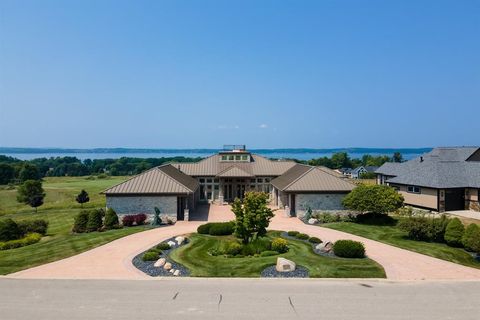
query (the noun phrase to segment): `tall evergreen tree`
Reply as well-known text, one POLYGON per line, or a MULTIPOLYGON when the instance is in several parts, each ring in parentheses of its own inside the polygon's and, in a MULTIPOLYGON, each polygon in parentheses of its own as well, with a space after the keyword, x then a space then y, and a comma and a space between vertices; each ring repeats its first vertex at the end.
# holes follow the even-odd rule
POLYGON ((76 196, 76 200, 81 206, 83 209, 83 204, 89 202, 89 197, 88 193, 84 190, 82 189, 80 193, 76 196))

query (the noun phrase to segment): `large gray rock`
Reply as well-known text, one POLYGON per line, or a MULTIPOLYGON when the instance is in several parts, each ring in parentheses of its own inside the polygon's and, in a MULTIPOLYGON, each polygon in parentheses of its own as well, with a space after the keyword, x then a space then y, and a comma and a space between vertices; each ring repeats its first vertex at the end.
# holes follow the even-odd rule
POLYGON ((309 224, 313 225, 318 223, 318 220, 314 218, 310 218, 308 221, 308 225, 309 224))
POLYGON ((168 262, 166 263, 165 264, 163 268, 168 271, 168 270, 172 269, 172 264, 168 262))
POLYGON ((276 270, 279 272, 288 272, 293 271, 296 269, 296 265, 295 262, 292 261, 284 258, 279 257, 278 259, 277 257, 276 270))
POLYGON ((180 270, 174 270, 176 271, 172 274, 175 276, 179 276, 180 274, 180 270))
POLYGON ((176 246, 176 242, 172 241, 168 241, 167 243, 171 246, 169 247, 173 247, 172 248, 176 246))
POLYGON ((321 252, 324 253, 330 253, 333 249, 333 243, 328 241, 322 243, 317 245, 315 248, 321 252))
POLYGON ((165 265, 166 261, 166 259, 165 258, 161 258, 159 259, 154 263, 154 267, 161 267, 165 265))

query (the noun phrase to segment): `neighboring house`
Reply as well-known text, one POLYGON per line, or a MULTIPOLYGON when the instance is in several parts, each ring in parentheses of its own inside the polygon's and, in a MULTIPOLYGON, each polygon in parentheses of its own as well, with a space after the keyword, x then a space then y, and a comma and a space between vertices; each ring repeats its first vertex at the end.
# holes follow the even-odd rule
POLYGON ((111 207, 121 214, 128 213, 144 213, 153 214, 154 207, 158 207, 162 213, 167 214, 174 220, 188 219, 189 211, 195 209, 196 203, 212 203, 223 204, 227 202, 231 202, 236 198, 243 198, 245 191, 260 191, 269 193, 272 204, 282 208, 287 207, 292 214, 302 216, 307 208, 314 210, 336 210, 343 209, 342 202, 343 197, 355 187, 341 175, 327 168, 310 166, 298 164, 293 161, 270 160, 261 156, 252 154, 246 150, 244 146, 233 146, 198 162, 192 163, 173 163, 151 169, 124 182, 104 191, 107 199, 107 207, 111 207))
POLYGON ((343 175, 350 178, 351 176, 352 170, 354 169, 350 168, 342 168, 334 170, 335 171, 342 174, 343 175))
POLYGON ((357 179, 361 178, 362 174, 369 173, 375 173, 375 171, 379 168, 375 166, 360 166, 350 171, 350 177, 353 179, 357 179))
POLYGON ((398 190, 404 197, 407 204, 440 212, 467 209, 480 211, 480 147, 445 147, 436 148, 420 157, 401 163, 386 163, 376 170, 378 184, 387 184, 398 190))

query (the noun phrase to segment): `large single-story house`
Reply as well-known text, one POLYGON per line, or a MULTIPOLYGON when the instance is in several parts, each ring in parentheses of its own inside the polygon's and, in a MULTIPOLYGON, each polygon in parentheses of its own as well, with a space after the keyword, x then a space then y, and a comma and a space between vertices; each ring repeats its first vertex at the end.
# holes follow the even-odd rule
POLYGON ((414 159, 401 163, 386 163, 376 170, 378 184, 387 184, 395 188, 404 196, 406 204, 439 212, 458 210, 471 210, 480 211, 480 147, 441 147, 414 159))
POLYGON ((342 210, 342 198, 356 186, 341 175, 327 168, 310 166, 284 160, 273 160, 251 153, 243 146, 232 146, 196 163, 171 163, 150 169, 104 191, 107 207, 112 208, 119 214, 142 213, 152 214, 157 206, 163 214, 167 214, 173 220, 187 220, 190 213, 200 203, 224 204, 243 197, 246 191, 261 191, 269 194, 272 205, 285 209, 292 214, 301 217, 308 208, 315 210, 342 210))

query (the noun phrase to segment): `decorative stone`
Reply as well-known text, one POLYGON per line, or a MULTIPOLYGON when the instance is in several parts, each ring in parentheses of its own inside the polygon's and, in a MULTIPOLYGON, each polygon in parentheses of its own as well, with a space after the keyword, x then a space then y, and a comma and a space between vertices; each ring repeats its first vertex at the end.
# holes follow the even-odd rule
POLYGON ((165 265, 166 261, 166 259, 165 258, 161 258, 157 260, 154 264, 155 267, 161 267, 165 265))
POLYGON ((174 270, 176 271, 172 274, 175 276, 179 276, 180 274, 180 270, 174 270))
POLYGON ((179 236, 175 238, 175 242, 176 241, 178 245, 182 245, 184 243, 185 239, 185 237, 181 236, 179 236))
POLYGON ((173 247, 176 246, 176 242, 172 241, 168 241, 167 243, 171 246, 169 247, 173 247))
POLYGON ((279 272, 290 272, 295 270, 296 269, 296 265, 293 261, 283 258, 279 257, 278 259, 277 257, 276 270, 279 272))
POLYGON ((173 274, 176 270, 172 268, 172 269, 169 270, 169 272, 173 274))
POLYGON ((168 270, 172 269, 172 264, 168 262, 166 262, 163 268, 168 271, 168 270))
POLYGON ((318 222, 318 220, 314 218, 310 218, 308 221, 308 224, 312 224, 311 225, 319 223, 318 222))
POLYGON ((316 249, 323 253, 329 253, 331 252, 333 248, 333 244, 332 242, 326 241, 326 242, 319 244, 316 247, 316 249))

